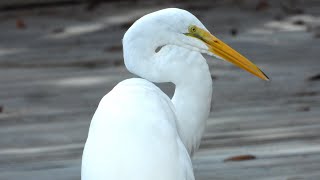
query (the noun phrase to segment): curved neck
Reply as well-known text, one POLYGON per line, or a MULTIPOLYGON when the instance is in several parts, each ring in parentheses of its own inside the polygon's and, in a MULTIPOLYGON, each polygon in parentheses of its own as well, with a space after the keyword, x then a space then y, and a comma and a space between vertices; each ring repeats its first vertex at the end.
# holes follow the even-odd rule
POLYGON ((206 61, 200 53, 177 45, 171 45, 167 43, 171 42, 164 37, 153 38, 145 38, 142 36, 131 36, 129 35, 124 37, 123 44, 125 65, 129 71, 150 81, 155 82, 173 82, 176 86, 175 93, 172 99, 172 101, 176 111, 177 121, 177 130, 182 141, 191 155, 199 146, 200 142, 210 110, 212 90, 212 82, 210 72, 206 61), (157 46, 161 45, 164 44, 164 45, 159 52, 155 52, 157 46))
POLYGON ((188 151, 191 156, 194 151, 198 149, 205 128, 206 122, 210 112, 211 101, 212 91, 212 81, 210 73, 208 68, 203 68, 205 69, 200 69, 192 74, 188 74, 188 76, 184 78, 188 81, 180 83, 176 83, 176 87, 174 95, 172 101, 175 107, 178 121, 177 123, 178 129, 179 134, 188 151))

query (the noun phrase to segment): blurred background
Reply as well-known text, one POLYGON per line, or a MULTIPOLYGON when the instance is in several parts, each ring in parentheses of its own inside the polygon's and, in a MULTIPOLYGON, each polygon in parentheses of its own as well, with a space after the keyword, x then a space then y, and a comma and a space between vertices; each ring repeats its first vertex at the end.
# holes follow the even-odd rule
MULTIPOLYGON (((213 34, 229 44, 257 64, 273 80, 265 82, 230 64, 217 59, 207 58, 214 82, 213 103, 210 118, 199 150, 193 159, 196 178, 200 180, 222 179, 227 180, 305 180, 320 180, 320 14, 320 1, 316 0, 164 0, 152 0, 148 1, 136 0, 117 1, 97 0, 0 0, 0 180, 57 180, 79 180, 82 149, 87 136, 90 120, 101 98, 123 79, 134 77, 125 68, 123 64, 121 40, 125 32, 135 20, 147 13, 167 7, 177 7, 185 9, 197 16, 213 34)), ((160 84, 161 88, 171 96, 175 87, 171 84, 160 84)))

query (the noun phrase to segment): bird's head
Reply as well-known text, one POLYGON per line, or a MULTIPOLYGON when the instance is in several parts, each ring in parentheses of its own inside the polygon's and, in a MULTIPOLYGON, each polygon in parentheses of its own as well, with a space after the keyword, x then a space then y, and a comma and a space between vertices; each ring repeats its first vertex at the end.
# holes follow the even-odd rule
MULTIPOLYGON (((139 49, 136 45, 145 44, 154 51, 158 48, 167 45, 176 45, 194 51, 207 54, 229 62, 243 69, 264 80, 269 80, 269 78, 254 64, 252 62, 222 41, 210 33, 204 25, 192 14, 185 10, 174 8, 168 8, 146 15, 135 22, 126 33, 124 37, 124 43, 129 42, 136 42, 135 47, 139 49)), ((147 47, 140 46, 143 47, 147 52, 147 47)))

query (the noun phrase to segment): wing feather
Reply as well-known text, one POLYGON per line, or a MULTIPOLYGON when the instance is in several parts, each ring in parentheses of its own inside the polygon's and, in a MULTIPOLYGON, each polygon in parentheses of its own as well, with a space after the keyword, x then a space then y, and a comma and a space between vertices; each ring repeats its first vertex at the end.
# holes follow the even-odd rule
POLYGON ((176 118, 173 106, 170 99, 157 87, 146 80, 136 78, 123 81, 120 83, 109 93, 102 99, 93 117, 83 155, 82 164, 82 180, 129 180, 194 180, 191 160, 178 134, 175 123, 176 118))

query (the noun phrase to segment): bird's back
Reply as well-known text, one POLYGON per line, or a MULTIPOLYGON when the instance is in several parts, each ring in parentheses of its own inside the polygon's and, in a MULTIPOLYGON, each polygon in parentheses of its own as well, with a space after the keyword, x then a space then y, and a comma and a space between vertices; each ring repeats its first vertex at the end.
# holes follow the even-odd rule
POLYGON ((143 79, 135 78, 123 81, 102 99, 92 119, 89 132, 88 137, 83 154, 82 165, 82 180, 129 180, 194 180, 191 161, 186 149, 180 139, 175 125, 176 119, 173 106, 169 98, 157 87, 153 84, 143 79))

